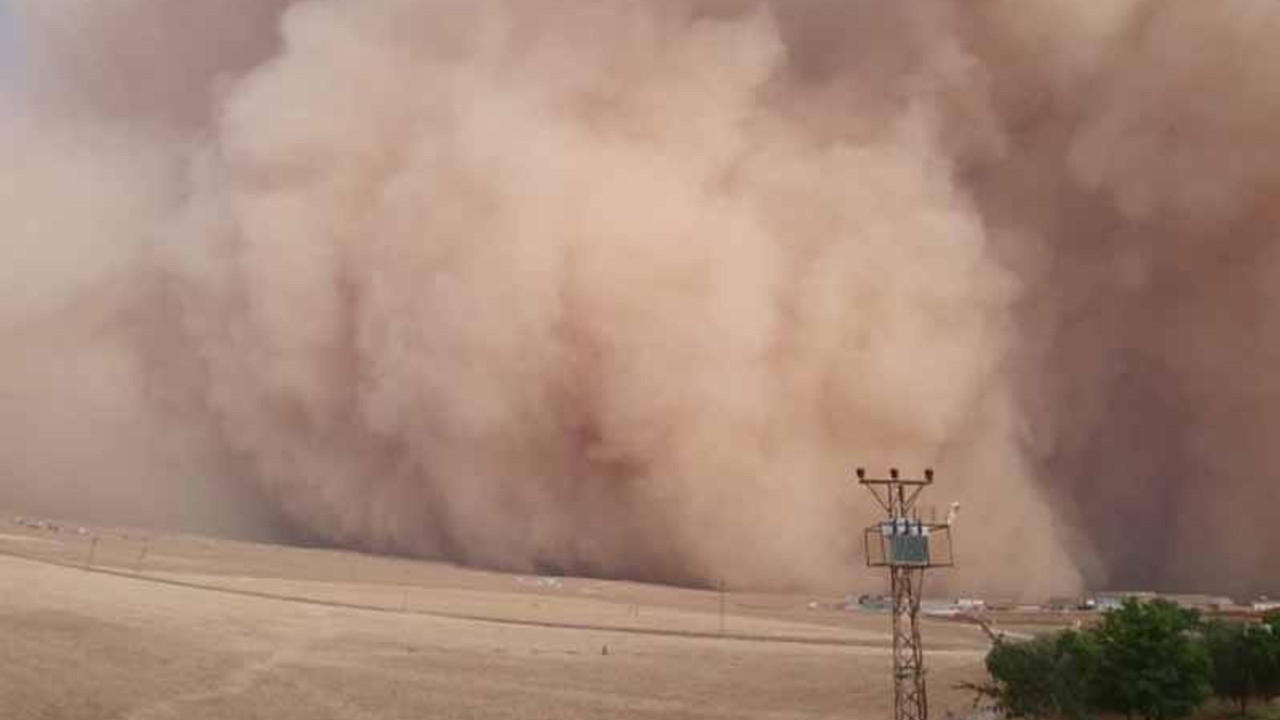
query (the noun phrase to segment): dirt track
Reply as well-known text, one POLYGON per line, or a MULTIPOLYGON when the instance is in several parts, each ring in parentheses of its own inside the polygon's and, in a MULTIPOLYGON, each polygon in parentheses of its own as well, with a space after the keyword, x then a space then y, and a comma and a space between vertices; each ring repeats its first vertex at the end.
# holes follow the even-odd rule
MULTIPOLYGON (((436 564, 172 536, 146 537, 104 532, 93 559, 106 573, 0 556, 0 704, 6 718, 611 718, 879 718, 888 710, 886 616, 829 610, 827 600, 778 596, 727 595, 724 638, 720 636, 717 594, 641 585, 571 579, 556 581, 477 572, 436 564)), ((970 628, 941 624, 928 628, 935 709, 964 708, 966 700, 949 687, 978 674, 983 639, 970 628)), ((91 538, 60 533, 11 532, 0 525, 0 550, 73 565, 88 559, 91 538)))

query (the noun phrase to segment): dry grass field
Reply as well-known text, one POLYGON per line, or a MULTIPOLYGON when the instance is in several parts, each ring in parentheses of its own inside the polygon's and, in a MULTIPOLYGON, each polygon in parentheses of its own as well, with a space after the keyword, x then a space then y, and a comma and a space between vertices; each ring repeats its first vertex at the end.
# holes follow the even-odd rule
MULTIPOLYGON (((888 616, 837 609, 838 598, 705 592, 631 583, 513 576, 355 553, 250 544, 188 536, 62 525, 57 531, 15 524, 5 517, 0 529, 0 716, 15 720, 260 718, 266 720, 493 718, 572 720, 594 718, 879 718, 889 713, 888 616)), ((958 681, 978 678, 986 643, 978 629, 933 621, 926 629, 933 705, 938 717, 968 710, 968 697, 952 688, 958 681)))

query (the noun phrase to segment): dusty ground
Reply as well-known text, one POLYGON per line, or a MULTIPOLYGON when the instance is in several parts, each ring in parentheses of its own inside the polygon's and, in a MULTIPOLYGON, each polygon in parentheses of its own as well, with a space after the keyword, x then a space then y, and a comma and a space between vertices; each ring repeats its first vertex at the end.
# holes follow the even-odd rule
MULTIPOLYGON (((889 708, 887 616, 835 609, 838 599, 729 593, 720 594, 638 584, 513 576, 358 554, 249 544, 182 536, 66 526, 55 532, 14 525, 0 519, 0 717, 18 719, 303 718, 556 718, 885 718, 889 708)), ((925 629, 934 712, 967 710, 968 697, 952 688, 957 681, 978 678, 985 643, 980 631, 961 625, 931 622, 925 629)))

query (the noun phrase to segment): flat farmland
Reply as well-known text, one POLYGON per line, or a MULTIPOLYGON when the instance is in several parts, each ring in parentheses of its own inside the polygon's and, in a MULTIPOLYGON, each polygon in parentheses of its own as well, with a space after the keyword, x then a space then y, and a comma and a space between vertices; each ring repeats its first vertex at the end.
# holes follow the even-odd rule
MULTIPOLYGON (((888 615, 840 609, 839 598, 701 591, 635 583, 512 575, 471 570, 443 564, 336 551, 253 544, 182 535, 60 525, 56 530, 34 528, 0 520, 0 705, 6 718, 59 719, 262 718, 276 720, 339 718, 749 718, 884 718, 890 710, 888 615)), ((953 687, 960 681, 979 679, 986 642, 980 630, 961 624, 931 621, 926 628, 933 710, 967 712, 970 698, 953 687)))

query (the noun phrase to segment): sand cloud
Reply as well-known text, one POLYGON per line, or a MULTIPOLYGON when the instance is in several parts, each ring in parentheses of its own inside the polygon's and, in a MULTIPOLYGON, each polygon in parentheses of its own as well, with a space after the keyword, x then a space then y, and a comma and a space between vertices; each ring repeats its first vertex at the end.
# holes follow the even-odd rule
POLYGON ((1125 582, 1255 587, 1269 570, 1249 493, 1264 488, 1271 409, 1270 112, 1267 31, 1280 17, 1264 3, 925 3, 563 0, 312 0, 178 6, 157 0, 112 5, 18 0, 24 79, 5 101, 0 217, 4 217, 0 453, 8 469, 0 501, 236 532, 302 534, 335 543, 511 568, 774 587, 863 585, 859 529, 874 513, 850 479, 853 464, 940 468, 934 502, 964 501, 955 587, 1030 594, 1125 582))

